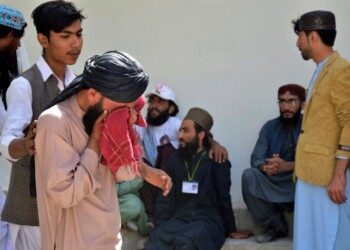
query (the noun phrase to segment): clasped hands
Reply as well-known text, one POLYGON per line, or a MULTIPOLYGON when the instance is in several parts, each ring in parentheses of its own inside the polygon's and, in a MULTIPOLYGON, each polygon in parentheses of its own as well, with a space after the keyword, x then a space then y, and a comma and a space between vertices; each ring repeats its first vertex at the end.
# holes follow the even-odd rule
POLYGON ((273 157, 271 158, 266 159, 266 161, 267 163, 261 167, 261 170, 270 176, 293 169, 294 167, 294 163, 285 161, 281 158, 280 158, 279 154, 273 154, 273 157))

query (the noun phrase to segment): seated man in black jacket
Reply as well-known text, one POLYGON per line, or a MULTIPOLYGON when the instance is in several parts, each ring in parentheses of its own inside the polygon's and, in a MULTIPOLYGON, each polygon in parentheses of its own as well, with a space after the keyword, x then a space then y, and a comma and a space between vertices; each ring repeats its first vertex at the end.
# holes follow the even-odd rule
POLYGON ((231 179, 231 175, 230 171, 231 165, 229 161, 218 163, 208 157, 208 150, 209 146, 208 135, 213 124, 213 120, 210 114, 205 110, 198 108, 191 108, 181 124, 179 135, 180 146, 176 153, 170 158, 166 165, 165 170, 172 179, 173 183, 173 187, 168 196, 164 197, 158 196, 155 209, 155 217, 156 229, 151 233, 149 242, 144 249, 220 249, 224 243, 226 236, 233 238, 245 238, 250 236, 250 232, 237 232, 233 213, 230 193, 231 179))

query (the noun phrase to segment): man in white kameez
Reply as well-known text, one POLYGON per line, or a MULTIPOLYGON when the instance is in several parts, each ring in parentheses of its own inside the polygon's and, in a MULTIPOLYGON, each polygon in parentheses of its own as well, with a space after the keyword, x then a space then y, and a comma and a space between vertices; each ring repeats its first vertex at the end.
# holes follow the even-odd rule
MULTIPOLYGON (((6 116, 7 105, 6 98, 6 93, 9 86, 14 77, 21 73, 30 66, 27 54, 25 49, 23 49, 21 39, 23 37, 25 29, 27 25, 25 21, 22 13, 10 6, 1 4, 0 7, 0 16, 2 17, 0 20, 0 135, 3 128, 6 116)), ((2 214, 3 209, 6 199, 5 193, 2 191, 8 191, 11 168, 11 163, 6 160, 0 152, 0 214, 2 214)), ((14 248, 11 239, 9 223, 0 219, 0 249, 5 250, 10 250, 14 248)))
POLYGON ((296 153, 295 172, 297 179, 295 205, 294 232, 294 250, 343 250, 350 249, 350 238, 348 234, 350 226, 350 205, 349 201, 350 191, 349 185, 350 177, 349 169, 350 145, 350 63, 340 56, 338 52, 333 50, 333 46, 336 35, 336 26, 334 14, 328 11, 313 11, 304 14, 298 19, 293 22, 295 32, 298 36, 297 45, 304 60, 312 59, 317 65, 308 90, 301 132, 298 142, 296 153))

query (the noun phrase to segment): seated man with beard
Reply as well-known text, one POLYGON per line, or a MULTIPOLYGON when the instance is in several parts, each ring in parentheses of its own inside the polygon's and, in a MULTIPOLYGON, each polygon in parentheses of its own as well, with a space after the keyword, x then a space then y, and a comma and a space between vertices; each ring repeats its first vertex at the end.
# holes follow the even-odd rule
MULTIPOLYGON (((157 84, 150 93, 145 96, 148 98, 147 117, 147 128, 135 126, 135 128, 139 135, 143 145, 145 154, 144 156, 145 160, 153 167, 161 169, 163 168, 168 158, 175 152, 179 145, 178 136, 179 129, 182 121, 176 116, 179 111, 179 109, 175 101, 175 92, 169 87, 162 84, 157 84)), ((155 202, 157 196, 158 190, 157 188, 144 182, 142 188, 139 190, 141 199, 144 205, 150 224, 148 225, 153 225, 154 210, 155 202)))
POLYGON ((292 212, 294 208, 295 184, 293 181, 293 176, 295 153, 298 138, 301 131, 302 117, 301 111, 304 105, 305 97, 305 89, 299 85, 293 84, 287 84, 279 88, 278 93, 278 103, 280 111, 280 116, 265 123, 261 130, 256 144, 251 157, 251 168, 244 170, 242 177, 242 190, 244 200, 256 224, 265 228, 264 234, 256 236, 256 241, 260 243, 268 242, 281 237, 287 236, 288 232, 288 228, 284 214, 284 211, 292 212))
POLYGON ((178 106, 175 101, 175 92, 169 87, 162 84, 157 84, 150 93, 145 96, 148 98, 147 117, 147 129, 145 128, 136 127, 137 130, 144 145, 145 157, 150 163, 153 166, 157 166, 158 151, 158 147, 167 144, 175 151, 178 147, 179 143, 178 138, 178 132, 182 121, 176 116, 178 114, 179 110, 178 106), (168 138, 165 143, 160 140, 163 138, 168 138))
MULTIPOLYGON (((179 145, 178 135, 181 121, 176 115, 178 114, 179 110, 176 100, 175 93, 170 87, 162 84, 158 84, 145 96, 148 98, 147 117, 147 128, 135 126, 136 129, 144 146, 145 160, 152 166, 159 169, 163 169, 167 161, 174 152, 175 152, 179 145)), ((143 202, 150 222, 152 221, 154 216, 154 206, 158 191, 157 188, 145 182, 143 186, 140 190, 140 195, 143 202)), ((227 150, 211 138, 209 138, 210 145, 210 149, 208 152, 209 157, 214 159, 219 163, 227 159, 227 150)))
MULTIPOLYGON (((152 92, 146 95, 148 99, 147 128, 134 126, 142 142, 144 149, 144 154, 145 161, 153 167, 161 169, 164 165, 164 160, 169 158, 171 154, 175 151, 179 144, 178 139, 178 131, 182 121, 176 117, 179 110, 175 100, 175 94, 172 89, 162 84, 158 84, 152 90, 152 92), (167 139, 165 141, 161 142, 161 138, 167 139)), ((147 235, 149 230, 153 229, 154 203, 159 189, 137 177, 134 180, 122 182, 116 184, 118 194, 122 225, 130 230, 137 231, 143 236, 147 235)))
POLYGON ((224 243, 227 235, 233 238, 245 238, 250 236, 250 232, 236 232, 235 218, 233 213, 230 193, 231 179, 231 175, 230 171, 231 165, 229 161, 218 163, 208 157, 209 144, 209 135, 213 122, 211 115, 205 110, 198 108, 193 108, 189 110, 180 127, 179 138, 180 143, 179 148, 170 158, 166 163, 165 170, 172 179, 173 183, 173 187, 167 198, 158 195, 155 207, 155 222, 156 226, 155 230, 151 232, 150 237, 145 249, 212 249, 210 250, 220 249, 224 243))

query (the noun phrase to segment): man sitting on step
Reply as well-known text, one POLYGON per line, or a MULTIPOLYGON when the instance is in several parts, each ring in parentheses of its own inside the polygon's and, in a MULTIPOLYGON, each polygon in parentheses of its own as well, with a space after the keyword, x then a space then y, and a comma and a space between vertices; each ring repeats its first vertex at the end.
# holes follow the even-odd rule
POLYGON ((299 85, 293 84, 287 84, 279 88, 278 93, 278 103, 280 112, 280 116, 265 123, 261 130, 256 144, 251 157, 251 168, 244 170, 242 177, 242 190, 244 200, 256 224, 265 228, 264 234, 256 236, 256 241, 260 243, 268 242, 281 237, 287 236, 288 232, 288 227, 283 211, 292 212, 294 208, 295 185, 293 181, 293 175, 296 144, 301 130, 302 116, 301 111, 303 107, 305 99, 305 89, 299 85))
POLYGON ((225 237, 236 238, 246 238, 250 236, 252 232, 237 232, 233 213, 230 193, 231 179, 231 175, 230 171, 231 165, 228 160, 221 163, 216 162, 208 157, 209 143, 208 135, 213 124, 213 120, 210 114, 205 110, 198 108, 193 108, 189 110, 180 127, 179 138, 180 145, 178 150, 170 157, 166 164, 165 170, 172 179, 173 183, 173 187, 167 197, 158 196, 155 208, 155 230, 151 232, 150 237, 145 249, 149 250, 154 249, 197 249, 201 250, 208 249, 213 250, 221 248, 225 241, 225 237))

